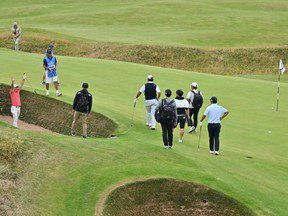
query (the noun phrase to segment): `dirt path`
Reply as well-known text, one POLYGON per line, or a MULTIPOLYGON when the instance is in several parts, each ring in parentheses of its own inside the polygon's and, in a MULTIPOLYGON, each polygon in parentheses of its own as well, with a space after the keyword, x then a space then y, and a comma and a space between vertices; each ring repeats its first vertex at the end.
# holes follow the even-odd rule
MULTIPOLYGON (((30 131, 47 132, 53 133, 53 132, 49 130, 39 126, 33 124, 29 124, 23 121, 19 120, 18 121, 18 125, 19 129, 24 130, 30 131)), ((12 125, 12 122, 13 120, 11 116, 4 116, 0 115, 0 121, 12 125)))

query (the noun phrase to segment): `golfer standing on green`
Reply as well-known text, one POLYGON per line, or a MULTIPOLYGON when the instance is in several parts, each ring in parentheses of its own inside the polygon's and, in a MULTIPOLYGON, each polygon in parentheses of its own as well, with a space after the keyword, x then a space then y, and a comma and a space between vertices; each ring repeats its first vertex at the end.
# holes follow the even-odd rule
POLYGON ((188 132, 188 133, 195 132, 196 132, 197 125, 198 121, 198 114, 203 104, 203 95, 198 89, 198 84, 195 82, 194 82, 190 85, 191 87, 191 91, 189 91, 186 98, 189 103, 189 121, 188 121, 190 128, 188 132), (192 120, 192 115, 193 117, 193 123, 192 120), (192 126, 191 124, 192 122, 192 126))
POLYGON ((150 127, 151 130, 155 130, 156 125, 156 121, 154 115, 155 115, 155 111, 158 104, 158 101, 161 95, 160 89, 159 89, 158 85, 154 84, 154 77, 151 75, 150 74, 147 78, 147 83, 143 85, 137 94, 134 99, 134 102, 136 102, 137 98, 142 94, 144 94, 145 98, 146 109, 147 121, 146 125, 150 127))
POLYGON ((218 155, 219 153, 219 146, 220 144, 219 137, 221 126, 221 120, 222 120, 229 114, 228 110, 223 107, 218 105, 217 102, 217 98, 215 97, 210 98, 211 105, 207 107, 202 118, 200 122, 200 127, 202 127, 202 123, 204 119, 208 116, 208 126, 209 138, 210 150, 210 154, 213 154, 218 155), (215 147, 214 149, 214 145, 215 143, 215 147))

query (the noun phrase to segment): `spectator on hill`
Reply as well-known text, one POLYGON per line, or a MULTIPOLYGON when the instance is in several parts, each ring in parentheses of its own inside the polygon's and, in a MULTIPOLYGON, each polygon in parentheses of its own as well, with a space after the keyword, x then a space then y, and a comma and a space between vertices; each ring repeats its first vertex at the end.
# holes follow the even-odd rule
POLYGON ((158 105, 156 108, 156 112, 160 111, 161 115, 161 119, 160 123, 162 128, 162 135, 164 146, 165 149, 169 148, 171 149, 173 145, 173 128, 177 126, 177 109, 175 101, 170 99, 172 93, 170 89, 166 89, 165 92, 166 98, 163 99, 159 101, 158 105))
MULTIPOLYGON (((46 52, 50 49, 52 53, 52 56, 54 56, 54 50, 53 52, 54 46, 52 43, 48 46, 50 47, 46 50, 45 57, 46 57, 48 53, 46 52)), ((44 69, 44 73, 42 77, 42 85, 46 85, 45 78, 46 80, 46 69, 44 69)))
POLYGON ((229 114, 228 110, 221 106, 217 105, 217 98, 215 97, 210 98, 211 105, 207 107, 202 118, 200 122, 200 128, 202 125, 202 123, 204 119, 208 116, 208 126, 209 138, 210 150, 210 154, 213 154, 218 155, 219 153, 219 148, 220 144, 219 137, 221 126, 221 120, 222 120, 229 114))
POLYGON ((198 84, 195 82, 194 81, 191 85, 191 91, 189 91, 186 98, 189 103, 189 124, 190 128, 188 132, 190 133, 192 132, 196 132, 197 125, 198 121, 198 114, 203 104, 203 96, 201 92, 197 90, 198 88, 198 84), (192 119, 192 115, 193 117, 193 122, 192 119))
POLYGON ((24 83, 26 79, 26 74, 24 74, 20 86, 17 84, 15 84, 15 79, 13 76, 12 81, 10 92, 11 104, 12 104, 11 108, 11 112, 13 116, 13 125, 14 127, 18 127, 18 119, 20 115, 21 107, 20 92, 23 87, 24 83))
POLYGON ((21 32, 22 34, 20 26, 16 23, 18 22, 14 22, 12 29, 13 41, 14 39, 15 46, 15 50, 18 51, 19 51, 19 43, 21 39, 21 32))
POLYGON ((75 129, 76 123, 80 116, 82 116, 83 134, 83 138, 87 138, 87 116, 90 114, 92 106, 92 96, 88 91, 88 83, 83 83, 82 86, 83 89, 82 90, 77 92, 74 99, 73 106, 73 121, 71 131, 71 135, 74 136, 76 135, 75 129))
POLYGON ((146 108, 147 121, 146 125, 150 127, 151 130, 155 130, 156 126, 156 121, 154 116, 156 107, 157 107, 158 101, 161 95, 160 88, 159 89, 158 85, 154 84, 154 77, 151 75, 150 74, 147 78, 147 83, 143 85, 137 94, 134 99, 134 102, 136 102, 137 98, 142 94, 144 94, 145 98, 146 108))
POLYGON ((60 96, 63 94, 59 92, 58 87, 59 85, 58 80, 57 69, 58 63, 56 57, 52 55, 52 50, 48 49, 47 52, 47 57, 46 55, 43 61, 43 67, 45 68, 46 72, 46 96, 49 96, 50 94, 49 89, 51 81, 53 80, 56 91, 56 96, 60 96))
POLYGON ((188 101, 184 99, 183 95, 183 91, 181 90, 177 90, 176 92, 176 96, 174 100, 176 104, 177 110, 177 120, 178 118, 177 124, 180 124, 180 134, 179 143, 181 143, 183 142, 184 130, 186 121, 189 117, 189 105, 188 101))

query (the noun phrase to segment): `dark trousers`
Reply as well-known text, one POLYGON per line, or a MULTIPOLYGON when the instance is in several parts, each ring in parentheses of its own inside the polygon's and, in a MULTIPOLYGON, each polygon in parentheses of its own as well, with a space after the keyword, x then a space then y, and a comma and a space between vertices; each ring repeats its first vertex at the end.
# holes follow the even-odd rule
POLYGON ((219 137, 221 126, 218 122, 218 124, 213 124, 209 123, 208 126, 209 137, 210 151, 219 151, 219 137), (215 150, 214 147, 214 143, 215 145, 215 150))
POLYGON ((173 133, 174 121, 169 119, 170 120, 164 119, 161 120, 162 134, 164 146, 171 146, 172 148, 173 142, 173 133))
POLYGON ((200 108, 190 108, 189 111, 189 116, 192 121, 192 114, 193 116, 193 122, 191 126, 194 126, 196 129, 198 122, 198 115, 200 108))

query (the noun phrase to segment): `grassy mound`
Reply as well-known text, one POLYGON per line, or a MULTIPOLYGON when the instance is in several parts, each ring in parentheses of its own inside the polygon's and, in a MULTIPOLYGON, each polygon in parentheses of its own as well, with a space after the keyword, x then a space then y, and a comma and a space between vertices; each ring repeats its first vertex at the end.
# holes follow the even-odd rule
MULTIPOLYGON (((277 63, 281 57, 285 62, 287 58, 287 47, 281 48, 267 48, 213 49, 203 49, 188 47, 165 46, 157 45, 135 45, 95 43, 77 43, 66 40, 55 40, 47 37, 31 36, 25 36, 21 43, 21 50, 27 52, 40 53, 44 53, 51 41, 53 41, 55 46, 55 53, 59 55, 85 57, 115 60, 138 63, 170 68, 172 68, 210 73, 230 75, 249 74, 272 74, 277 73, 277 63)), ((10 48, 13 49, 13 41, 10 35, 3 34, 0 38, 0 47, 10 48)))
MULTIPOLYGON (((58 133, 68 135, 70 134, 71 126, 73 120, 72 111, 72 106, 64 102, 43 96, 41 95, 33 94, 27 91, 21 91, 21 101, 22 105, 20 119, 28 123, 34 124, 58 133)), ((88 120, 88 136, 99 137, 109 137, 113 134, 117 127, 115 123, 110 119, 106 117, 101 114, 92 112, 88 120)), ((11 106, 9 93, 10 87, 5 85, 0 85, 0 95, 1 111, 3 115, 10 115, 10 106, 11 106)), ((80 118, 77 127, 78 134, 82 134, 82 126, 80 118)))
POLYGON ((118 188, 109 195, 107 199, 104 211, 104 215, 174 215, 214 215, 212 216, 223 215, 232 216, 241 215, 245 216, 254 215, 250 210, 235 200, 223 194, 209 188, 189 182, 170 179, 152 179, 144 181, 132 183, 118 188))
POLYGON ((21 186, 20 176, 23 172, 25 163, 29 157, 30 153, 29 151, 32 140, 21 134, 16 130, 12 130, 4 124, 0 123, 1 130, 0 131, 0 215, 15 215, 15 209, 17 205, 15 201, 15 198, 17 195, 18 190, 21 186))

